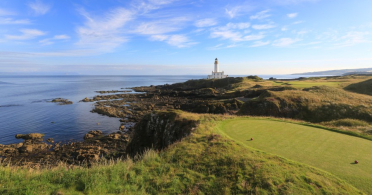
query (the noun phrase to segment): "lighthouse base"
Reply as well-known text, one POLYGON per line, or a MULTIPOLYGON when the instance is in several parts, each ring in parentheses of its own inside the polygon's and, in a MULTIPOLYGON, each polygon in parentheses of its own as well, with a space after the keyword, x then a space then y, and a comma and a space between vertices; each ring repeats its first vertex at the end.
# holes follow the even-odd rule
POLYGON ((227 78, 227 76, 226 74, 225 76, 223 71, 221 72, 212 72, 212 75, 208 75, 208 79, 218 79, 227 78))

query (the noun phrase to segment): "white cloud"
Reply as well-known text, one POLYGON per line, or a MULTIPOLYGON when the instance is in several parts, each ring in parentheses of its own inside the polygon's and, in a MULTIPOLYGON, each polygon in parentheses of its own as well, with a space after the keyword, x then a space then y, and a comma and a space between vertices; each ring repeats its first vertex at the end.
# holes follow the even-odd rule
POLYGON ((225 26, 229 29, 246 29, 250 27, 250 23, 229 23, 225 26))
POLYGON ((281 30, 283 31, 287 31, 289 29, 286 27, 282 27, 281 30))
POLYGON ((215 19, 211 18, 208 18, 204 19, 198 20, 195 22, 195 26, 199 28, 206 27, 208 27, 213 26, 217 24, 217 21, 215 19))
POLYGON ((271 16, 270 14, 266 14, 271 10, 266 10, 259 12, 255 15, 251 16, 250 19, 259 19, 259 20, 267 18, 271 16))
POLYGON ((157 41, 164 41, 170 36, 166 35, 152 35, 150 38, 150 40, 157 41))
POLYGON ((11 15, 15 15, 15 13, 7 10, 3 9, 0 8, 0 16, 6 16, 11 15))
POLYGON ((178 0, 134 0, 132 4, 132 8, 133 6, 135 10, 142 13, 146 13, 151 11, 154 10, 158 9, 165 5, 170 4, 178 0))
POLYGON ((282 39, 275 40, 273 44, 274 46, 281 47, 286 47, 291 45, 299 41, 300 41, 300 39, 284 38, 280 38, 282 39))
POLYGON ((275 25, 269 24, 263 24, 261 25, 253 25, 252 28, 257 30, 261 30, 270 29, 276 27, 275 25))
POLYGON ((241 30, 246 29, 250 27, 250 23, 228 23, 224 26, 220 26, 212 29, 214 31, 220 31, 237 30, 241 30))
POLYGON ((235 18, 237 16, 241 16, 239 15, 245 14, 251 11, 253 7, 248 4, 242 4, 240 5, 234 6, 230 6, 226 8, 225 9, 225 13, 231 18, 235 18))
POLYGON ((186 36, 182 35, 173 35, 169 37, 167 41, 168 44, 178 47, 188 47, 192 45, 197 44, 196 42, 191 42, 186 36))
POLYGON ((245 36, 243 38, 244 41, 259 40, 265 37, 263 34, 259 34, 255 35, 251 35, 245 36))
POLYGON ((244 37, 244 34, 250 33, 250 30, 246 30, 250 27, 250 23, 229 23, 224 26, 213 28, 210 30, 212 31, 210 35, 213 39, 214 38, 228 39, 235 42, 246 41, 256 40, 261 39, 265 37, 263 34, 249 35, 245 35, 244 37))
POLYGON ((27 19, 17 20, 10 18, 0 18, 0 24, 31 24, 31 22, 27 19))
POLYGON ((182 17, 178 17, 176 18, 164 19, 153 21, 147 22, 143 22, 139 24, 136 24, 136 29, 132 32, 135 33, 146 35, 150 35, 163 34, 180 30, 184 27, 184 23, 190 20, 189 18, 182 17))
POLYGON ((70 39, 70 37, 66 35, 56 35, 52 38, 55 39, 59 40, 58 39, 60 40, 63 39, 70 39))
POLYGON ((50 10, 51 6, 49 5, 44 4, 41 0, 37 0, 34 2, 32 2, 27 5, 33 10, 36 15, 43 15, 45 14, 50 10))
POLYGON ((286 17, 292 18, 296 18, 298 15, 298 13, 291 13, 286 15, 288 16, 286 17))
POLYGON ((85 17, 86 21, 84 25, 77 28, 77 33, 80 39, 76 44, 82 47, 94 48, 103 51, 108 52, 127 41, 127 40, 123 35, 123 29, 124 25, 134 17, 132 12, 124 8, 117 8, 112 10, 105 14, 101 15, 98 17, 93 17, 88 13, 84 9, 79 11, 81 15, 85 17))
POLYGON ((241 36, 242 37, 240 33, 227 30, 225 31, 215 31, 211 33, 211 37, 214 38, 231 39, 229 40, 236 41, 240 41, 242 40, 241 36))
POLYGON ((274 3, 283 5, 292 4, 296 4, 308 2, 316 2, 320 0, 269 0, 272 1, 274 3))
POLYGON ((39 43, 41 43, 43 45, 49 45, 53 44, 55 40, 65 40, 70 39, 70 37, 66 35, 56 35, 52 38, 44 39, 39 41, 39 43))
POLYGON ((249 47, 257 47, 264 46, 270 44, 270 41, 262 42, 264 41, 255 41, 257 42, 253 42, 255 43, 249 47))
POLYGON ((363 43, 371 42, 371 40, 369 40, 365 37, 367 36, 371 33, 367 32, 362 32, 352 31, 350 32, 346 32, 348 33, 340 38, 342 42, 338 45, 343 46, 351 46, 356 44, 363 43))
POLYGON ((261 39, 265 37, 263 34, 249 35, 243 36, 241 33, 229 30, 224 30, 226 31, 214 31, 211 33, 211 37, 214 38, 228 39, 235 42, 248 41, 257 40, 261 39))
POLYGON ((37 37, 45 35, 46 33, 42 31, 35 29, 22 29, 19 31, 23 33, 20 35, 5 35, 6 39, 13 40, 24 40, 33 39, 37 37))
POLYGON ((294 24, 294 25, 303 23, 305 21, 298 21, 291 23, 294 24))
POLYGON ((170 45, 175 46, 180 48, 189 47, 193 45, 197 44, 197 42, 190 41, 189 38, 184 35, 152 35, 150 38, 150 40, 157 41, 164 41, 170 45))

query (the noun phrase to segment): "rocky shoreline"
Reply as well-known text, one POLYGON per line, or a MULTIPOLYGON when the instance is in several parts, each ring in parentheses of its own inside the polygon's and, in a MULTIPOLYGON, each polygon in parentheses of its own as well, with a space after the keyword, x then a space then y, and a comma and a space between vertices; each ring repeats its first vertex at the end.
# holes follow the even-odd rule
MULTIPOLYGON (((61 143, 53 143, 53 139, 44 142, 42 134, 19 135, 15 137, 25 140, 19 144, 0 145, 0 159, 3 165, 9 164, 17 166, 26 166, 33 167, 50 165, 55 165, 62 161, 74 165, 78 165, 84 162, 90 163, 98 160, 101 158, 116 158, 129 155, 126 150, 128 145, 143 145, 138 143, 130 143, 134 134, 138 137, 138 132, 141 132, 140 125, 136 126, 144 116, 156 111, 176 110, 180 110, 197 113, 224 114, 236 114, 245 102, 252 97, 256 97, 264 91, 258 87, 243 91, 234 90, 242 82, 243 78, 239 77, 235 78, 230 78, 215 80, 190 80, 183 83, 179 83, 167 85, 135 87, 131 88, 135 93, 127 93, 119 91, 100 91, 99 93, 106 95, 98 95, 91 98, 84 98, 80 103, 89 102, 95 102, 92 112, 112 117, 120 118, 121 125, 116 132, 104 136, 100 130, 91 130, 84 137, 84 141, 61 143), (116 93, 114 94, 104 94, 106 93, 116 93)), ((51 101, 63 104, 69 104, 69 100, 58 98, 51 101)), ((261 78, 251 77, 252 81, 254 81, 261 78)), ((132 151, 135 151, 132 146, 132 151)))

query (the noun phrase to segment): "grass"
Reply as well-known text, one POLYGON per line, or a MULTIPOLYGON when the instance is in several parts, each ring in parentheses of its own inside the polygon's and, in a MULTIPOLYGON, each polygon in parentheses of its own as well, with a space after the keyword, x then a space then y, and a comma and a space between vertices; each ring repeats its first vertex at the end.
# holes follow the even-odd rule
POLYGON ((358 83, 354 83, 349 85, 345 87, 346 90, 354 92, 363 94, 372 95, 372 79, 370 79, 358 83))
POLYGON ((333 175, 315 168, 247 147, 219 133, 216 128, 220 121, 227 117, 216 115, 200 115, 181 112, 177 112, 178 117, 188 120, 199 120, 200 124, 190 136, 160 152, 150 150, 133 160, 129 159, 123 160, 99 162, 91 168, 77 168, 69 169, 64 165, 53 168, 40 170, 15 168, 10 166, 0 167, 0 194, 56 194, 60 192, 64 194, 343 194, 362 194, 359 190, 333 175))
POLYGON ((233 139, 247 146, 255 148, 263 151, 282 156, 286 158, 310 165, 329 172, 347 181, 353 185, 369 194, 372 193, 372 160, 370 153, 370 148, 372 148, 372 141, 365 139, 325 130, 323 129, 286 122, 282 122, 273 120, 249 118, 235 118, 237 119, 226 120, 220 123, 220 127, 223 132, 233 139), (354 160, 358 160, 360 164, 353 164, 354 160), (253 137, 253 141, 248 140, 253 137))
POLYGON ((340 83, 339 81, 322 81, 324 80, 317 81, 309 80, 306 80, 302 81, 291 81, 285 82, 287 81, 279 82, 275 82, 275 80, 273 86, 277 85, 282 86, 291 86, 297 88, 307 88, 315 86, 323 86, 338 87, 340 83))

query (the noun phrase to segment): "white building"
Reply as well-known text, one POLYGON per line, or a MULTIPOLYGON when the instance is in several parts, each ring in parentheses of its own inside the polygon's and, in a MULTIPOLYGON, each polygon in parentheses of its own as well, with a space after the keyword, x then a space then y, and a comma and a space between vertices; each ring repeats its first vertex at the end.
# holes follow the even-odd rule
POLYGON ((214 71, 212 71, 212 75, 208 75, 208 79, 220 79, 225 78, 229 75, 224 75, 224 71, 220 72, 219 73, 218 60, 216 57, 214 65, 214 71))

